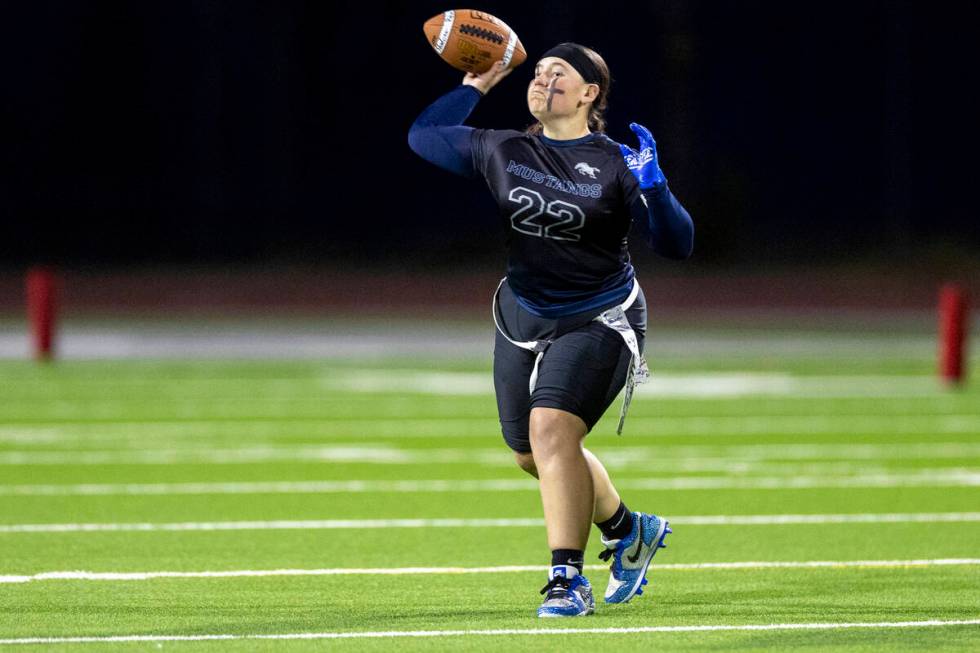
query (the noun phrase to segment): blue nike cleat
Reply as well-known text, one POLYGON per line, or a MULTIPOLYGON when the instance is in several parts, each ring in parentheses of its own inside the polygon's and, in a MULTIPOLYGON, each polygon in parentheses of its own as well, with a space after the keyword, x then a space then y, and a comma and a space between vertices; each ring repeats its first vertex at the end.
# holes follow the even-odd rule
POLYGON ((561 575, 557 575, 539 592, 546 595, 544 602, 536 611, 539 618, 586 616, 594 612, 594 599, 591 586, 586 578, 580 574, 569 579, 561 575))
POLYGON ((633 528, 630 535, 620 540, 607 540, 603 535, 602 542, 607 548, 598 555, 603 560, 613 559, 610 568, 611 574, 604 598, 607 603, 627 603, 634 595, 643 595, 642 586, 647 583, 645 575, 652 559, 658 549, 666 547, 664 540, 671 531, 668 522, 654 515, 633 512, 633 528))

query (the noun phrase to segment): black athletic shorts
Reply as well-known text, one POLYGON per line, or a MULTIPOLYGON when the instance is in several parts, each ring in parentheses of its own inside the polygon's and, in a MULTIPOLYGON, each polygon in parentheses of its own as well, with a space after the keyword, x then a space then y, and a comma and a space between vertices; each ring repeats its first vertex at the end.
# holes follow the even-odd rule
MULTIPOLYGON (((537 353, 513 345, 497 330, 494 351, 494 382, 500 422, 505 441, 512 450, 522 453, 530 453, 529 418, 532 407, 546 407, 564 410, 580 417, 590 431, 623 388, 632 354, 619 333, 592 319, 615 304, 581 314, 554 319, 537 317, 520 306, 508 284, 504 281, 498 295, 499 315, 509 336, 516 341, 551 340, 541 360, 534 392, 529 394, 529 382, 537 353)), ((625 314, 634 330, 642 354, 646 327, 646 305, 642 290, 625 314)))

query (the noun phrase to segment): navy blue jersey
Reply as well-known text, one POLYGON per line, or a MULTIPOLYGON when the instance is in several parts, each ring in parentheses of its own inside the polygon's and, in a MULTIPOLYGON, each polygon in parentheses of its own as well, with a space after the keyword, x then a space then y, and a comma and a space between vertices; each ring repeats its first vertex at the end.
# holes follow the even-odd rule
POLYGON ((468 178, 484 177, 497 203, 508 243, 507 279, 520 304, 537 316, 555 318, 613 305, 628 296, 635 278, 627 247, 627 235, 633 222, 638 223, 647 242, 660 254, 673 258, 687 258, 693 244, 693 221, 665 184, 641 192, 636 179, 627 167, 617 144, 602 133, 568 141, 558 141, 517 131, 476 129, 462 125, 482 96, 474 87, 464 85, 452 90, 424 110, 409 130, 409 145, 420 156, 446 170, 468 178))
POLYGON ((549 313, 549 309, 566 306, 601 305, 623 299, 630 291, 634 274, 627 247, 627 237, 632 221, 631 205, 642 202, 637 181, 625 164, 617 144, 599 133, 571 141, 558 141, 511 130, 476 130, 472 134, 473 168, 484 177, 498 205, 508 244, 507 278, 516 295, 536 314, 549 313))

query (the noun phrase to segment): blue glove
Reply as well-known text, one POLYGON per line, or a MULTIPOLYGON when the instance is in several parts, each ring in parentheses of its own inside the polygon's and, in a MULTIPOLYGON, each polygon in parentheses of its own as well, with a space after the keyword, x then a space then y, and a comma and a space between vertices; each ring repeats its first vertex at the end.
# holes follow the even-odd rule
POLYGON ((634 150, 628 146, 621 144, 619 146, 627 166, 638 180, 641 190, 649 190, 665 184, 666 180, 659 166, 655 140, 649 130, 641 125, 632 122, 629 127, 638 136, 640 143, 640 152, 634 150))

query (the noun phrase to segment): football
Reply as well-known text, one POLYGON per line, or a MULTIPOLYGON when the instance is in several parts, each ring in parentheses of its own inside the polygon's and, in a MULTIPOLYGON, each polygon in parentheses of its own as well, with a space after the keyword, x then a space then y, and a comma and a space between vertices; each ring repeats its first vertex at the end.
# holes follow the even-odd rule
POLYGON ((446 11, 433 17, 424 23, 423 29, 427 39, 439 56, 453 67, 465 72, 482 73, 488 70, 495 61, 502 60, 506 66, 513 68, 524 62, 527 55, 516 33, 503 21, 485 12, 466 9, 446 11))

